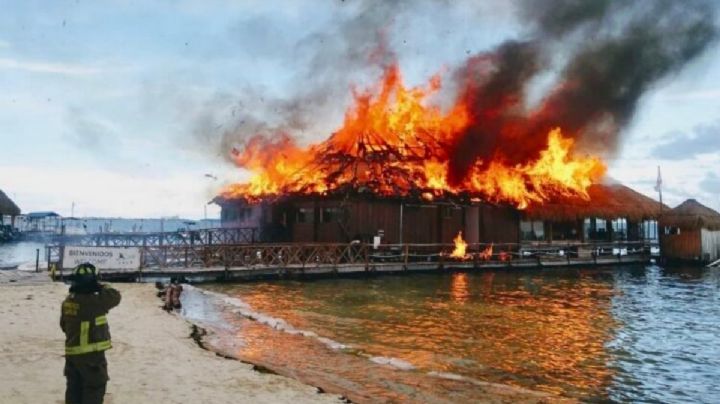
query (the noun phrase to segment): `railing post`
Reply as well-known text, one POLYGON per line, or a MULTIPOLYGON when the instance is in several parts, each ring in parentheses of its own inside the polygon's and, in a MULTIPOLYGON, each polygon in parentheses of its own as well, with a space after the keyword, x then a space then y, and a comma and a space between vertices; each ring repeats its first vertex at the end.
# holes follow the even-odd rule
POLYGON ((61 245, 59 246, 59 250, 58 263, 61 274, 61 278, 63 274, 62 273, 64 269, 64 250, 65 246, 63 245, 61 245))
POLYGON ((565 255, 567 262, 567 263, 569 266, 571 261, 570 259, 570 255, 568 251, 569 250, 565 250, 565 255))
POLYGON ((438 261, 438 269, 440 270, 444 269, 444 255, 442 247, 442 245, 441 244, 440 251, 438 261))
MULTIPOLYGON (((47 268, 50 269, 51 259, 51 252, 50 249, 52 248, 46 245, 45 247, 45 251, 47 263, 47 268)), ((54 279, 53 280, 54 282, 54 279)))
POLYGON ((406 271, 408 270, 409 250, 409 246, 406 244, 404 247, 404 261, 403 270, 406 271))
POLYGON ((369 253, 368 244, 363 242, 362 247, 363 245, 364 257, 365 271, 369 271, 369 253))

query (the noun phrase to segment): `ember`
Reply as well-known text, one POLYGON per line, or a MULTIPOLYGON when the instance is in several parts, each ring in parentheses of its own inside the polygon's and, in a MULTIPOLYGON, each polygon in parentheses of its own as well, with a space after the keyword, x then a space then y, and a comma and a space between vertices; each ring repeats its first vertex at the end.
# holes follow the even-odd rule
POLYGON ((493 252, 493 244, 490 244, 490 245, 481 251, 477 254, 477 257, 482 260, 489 260, 492 258, 493 252))
POLYGON ((563 136, 559 127, 539 136, 545 136, 544 149, 536 151, 536 158, 521 164, 510 164, 501 156, 487 160, 477 159, 463 178, 449 182, 449 168, 453 145, 473 121, 462 97, 447 112, 427 103, 427 98, 442 88, 439 76, 433 77, 425 87, 405 88, 397 64, 387 68, 378 89, 354 94, 355 103, 346 113, 344 124, 326 141, 303 148, 285 133, 273 139, 257 135, 251 138, 241 150, 233 150, 236 164, 253 172, 248 183, 230 185, 222 194, 229 198, 244 198, 252 202, 285 194, 326 194, 351 190, 370 192, 378 196, 417 196, 428 199, 461 195, 497 202, 507 202, 523 209, 533 202, 541 202, 556 194, 587 197, 586 189, 605 172, 605 165, 596 157, 574 156, 574 140, 563 136))
POLYGON ((465 260, 471 258, 466 252, 467 246, 467 242, 463 239, 462 235, 462 231, 459 231, 457 235, 453 240, 455 246, 453 251, 450 255, 451 257, 465 260))

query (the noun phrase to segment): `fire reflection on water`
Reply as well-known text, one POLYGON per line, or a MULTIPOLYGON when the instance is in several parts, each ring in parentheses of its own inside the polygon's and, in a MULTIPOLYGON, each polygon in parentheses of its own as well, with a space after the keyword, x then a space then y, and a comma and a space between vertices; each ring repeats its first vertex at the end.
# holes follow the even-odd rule
MULTIPOLYGON (((476 379, 509 384, 577 398, 606 398, 605 389, 612 379, 612 371, 606 367, 607 355, 604 345, 612 336, 615 325, 609 312, 612 283, 603 281, 600 273, 582 271, 552 274, 499 272, 463 273, 410 277, 386 277, 374 279, 340 279, 303 283, 291 281, 265 284, 215 286, 219 291, 239 297, 257 310, 285 320, 296 328, 313 331, 322 336, 350 345, 362 356, 394 357, 412 363, 421 371, 451 372, 476 379)), ((310 353, 296 352, 310 349, 306 337, 270 334, 266 327, 255 324, 243 327, 237 336, 247 342, 239 348, 241 356, 261 363, 270 351, 287 352, 274 360, 289 368, 314 365, 302 362, 310 353)), ((324 370, 329 373, 355 372, 360 379, 366 375, 369 361, 337 359, 347 355, 357 359, 357 355, 335 352, 335 360, 323 359, 312 372, 315 378, 324 370)))
POLYGON ((467 273, 456 273, 452 275, 451 292, 451 296, 452 300, 458 303, 465 303, 470 297, 469 293, 469 289, 467 277, 467 273))

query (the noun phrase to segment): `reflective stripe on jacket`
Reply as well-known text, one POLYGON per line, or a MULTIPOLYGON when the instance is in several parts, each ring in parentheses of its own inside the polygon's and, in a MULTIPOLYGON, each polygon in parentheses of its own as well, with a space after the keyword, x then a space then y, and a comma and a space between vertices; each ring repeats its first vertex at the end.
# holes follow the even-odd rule
POLYGON ((65 349, 65 355, 78 355, 103 351, 111 348, 111 340, 108 322, 106 315, 110 309, 118 305, 120 301, 120 292, 108 286, 103 286, 98 293, 70 293, 62 304, 62 310, 60 324, 66 336, 65 349))

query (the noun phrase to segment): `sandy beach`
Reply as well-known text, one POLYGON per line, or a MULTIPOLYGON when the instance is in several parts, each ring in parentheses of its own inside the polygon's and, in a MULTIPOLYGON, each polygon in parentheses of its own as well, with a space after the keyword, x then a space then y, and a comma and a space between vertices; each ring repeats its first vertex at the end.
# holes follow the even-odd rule
MULTIPOLYGON (((251 365, 238 361, 225 359, 200 348, 190 336, 192 326, 174 314, 168 314, 159 309, 160 301, 155 297, 153 284, 116 284, 123 297, 121 304, 109 314, 114 347, 108 353, 110 379, 106 396, 106 403, 139 403, 152 402, 175 403, 304 403, 340 402, 339 397, 328 394, 318 394, 316 388, 286 377, 254 371, 251 365)), ((0 354, 0 403, 63 403, 65 380, 63 376, 63 334, 59 327, 59 305, 68 290, 66 285, 46 281, 40 276, 23 276, 12 282, 10 273, 0 280, 0 354)))

